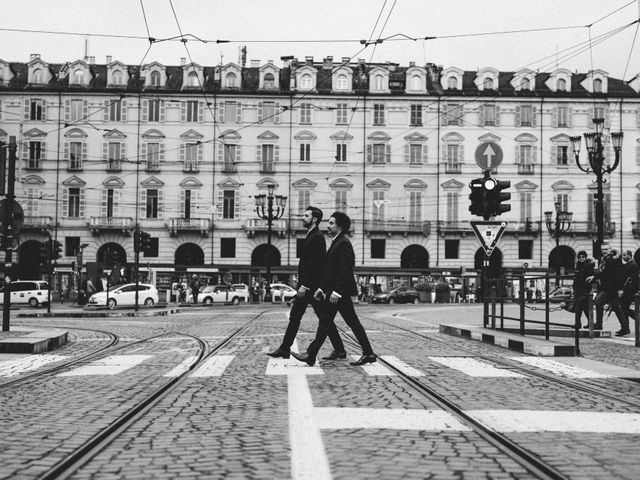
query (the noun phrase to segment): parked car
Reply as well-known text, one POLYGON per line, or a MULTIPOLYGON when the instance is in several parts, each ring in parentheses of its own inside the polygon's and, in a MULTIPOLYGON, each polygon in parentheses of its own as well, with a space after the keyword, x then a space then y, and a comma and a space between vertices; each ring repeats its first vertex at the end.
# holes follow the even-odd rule
MULTIPOLYGON (((88 305, 93 306, 106 306, 110 309, 114 309, 118 306, 131 306, 135 305, 136 283, 129 283, 110 287, 108 293, 108 301, 107 298, 107 292, 104 291, 95 293, 89 298, 88 305)), ((138 286, 138 304, 150 307, 157 303, 159 298, 157 289, 153 285, 140 283, 138 286)))
POLYGON ((249 287, 245 284, 241 283, 239 284, 234 284, 232 285, 233 289, 237 292, 239 296, 241 301, 248 302, 249 302, 250 298, 250 296, 249 287))
MULTIPOLYGON (((10 287, 10 304, 27 304, 32 307, 36 307, 42 304, 47 304, 49 300, 49 287, 47 281, 37 281, 39 280, 27 281, 20 280, 11 282, 10 287)), ((4 300, 4 293, 5 287, 3 286, 0 290, 0 304, 3 304, 4 300)))
POLYGON ((549 302, 565 302, 573 299, 573 288, 566 286, 562 286, 555 289, 549 293, 549 302))
MULTIPOLYGON (((230 303, 234 305, 239 304, 241 295, 231 286, 223 285, 211 285, 201 288, 198 298, 198 302, 200 303, 209 305, 215 303, 230 303)), ((190 297, 187 300, 192 301, 190 297)))
POLYGON ((392 304, 397 303, 412 303, 416 304, 419 303, 419 296, 416 289, 406 286, 391 288, 385 292, 375 293, 372 299, 372 303, 388 303, 392 304))
POLYGON ((292 301, 295 297, 297 295, 297 291, 288 285, 280 283, 271 283, 271 291, 272 299, 276 300, 281 300, 284 294, 284 301, 288 303, 292 301))

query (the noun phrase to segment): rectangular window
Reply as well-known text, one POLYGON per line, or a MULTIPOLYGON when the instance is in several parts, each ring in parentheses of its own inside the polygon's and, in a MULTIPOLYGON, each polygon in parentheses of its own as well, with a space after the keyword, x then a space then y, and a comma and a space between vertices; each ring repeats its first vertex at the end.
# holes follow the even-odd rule
POLYGON ((423 148, 423 144, 409 144, 409 164, 422 164, 423 148))
POLYGON ((446 173, 459 173, 461 169, 460 154, 460 145, 456 144, 446 144, 446 160, 445 169, 446 173))
POLYGON ((385 200, 385 192, 377 190, 373 192, 373 198, 372 219, 375 221, 384 221, 385 217, 385 206, 387 202, 385 200))
POLYGON ((198 113, 198 101, 192 100, 186 102, 186 122, 199 122, 198 113))
POLYGON ((235 219, 235 194, 236 194, 235 190, 223 190, 223 219, 235 219))
POLYGON ((384 164, 386 160, 386 144, 372 144, 372 163, 380 164, 384 164))
POLYGON ((445 259, 459 259, 459 251, 460 239, 445 239, 445 259))
POLYGON ((236 238, 220 238, 220 254, 221 258, 236 258, 236 238))
POLYGON ((29 149, 28 168, 33 169, 37 169, 41 168, 42 148, 42 143, 39 141, 30 141, 28 145, 29 145, 29 149))
POLYGON ((531 192, 522 192, 520 195, 520 222, 525 223, 532 218, 532 196, 531 192))
POLYGON ((346 103, 338 103, 336 107, 336 124, 347 124, 348 122, 348 108, 346 103))
POLYGON ((496 106, 491 104, 486 104, 488 105, 484 105, 484 125, 487 126, 495 126, 496 124, 496 106))
POLYGON ((237 171, 236 166, 237 153, 239 146, 234 144, 223 144, 224 152, 224 159, 223 172, 228 173, 233 173, 237 171))
POLYGON ((371 259, 384 259, 385 257, 386 243, 386 239, 371 239, 371 259))
POLYGON ((335 157, 336 162, 346 162, 347 160, 347 144, 337 144, 336 147, 336 159, 335 157))
POLYGON ((568 166, 569 162, 568 155, 568 146, 564 145, 562 146, 556 146, 556 162, 558 166, 568 166))
POLYGON ((554 203, 559 203, 560 205, 560 211, 569 211, 569 194, 567 193, 556 193, 554 200, 554 203))
POLYGON ((300 157, 299 161, 302 162, 309 162, 310 160, 310 144, 300 144, 300 157))
POLYGON ((119 171, 121 168, 121 142, 109 142, 108 147, 108 162, 107 169, 111 171, 119 171))
POLYGON ((386 125, 385 124, 385 108, 384 104, 374 104, 373 107, 373 125, 380 126, 386 125))
POLYGON ((298 202, 297 209, 299 214, 302 216, 306 210, 306 209, 310 204, 310 198, 311 192, 308 190, 299 190, 297 194, 298 202))
POLYGON ((109 121, 118 122, 122 121, 122 104, 120 100, 112 101, 109 106, 109 121))
POLYGON ((459 199, 459 194, 454 192, 450 192, 446 194, 447 206, 447 221, 452 223, 458 221, 459 199))
POLYGON ((411 104, 410 109, 410 126, 422 126, 422 106, 419 104, 411 104))
POLYGON ((79 252, 80 241, 80 237, 65 237, 65 253, 64 255, 69 257, 77 255, 79 252))
POLYGON ((347 208, 347 191, 345 190, 336 190, 335 193, 335 204, 334 206, 336 211, 345 212, 346 212, 347 208))
POLYGON ((112 189, 107 189, 106 210, 107 217, 112 218, 114 215, 114 190, 112 189))
POLYGON ((160 147, 159 143, 147 143, 147 150, 146 167, 147 171, 159 171, 159 165, 160 161, 159 157, 160 147))
POLYGON ((530 174, 534 173, 533 159, 532 152, 533 150, 531 145, 519 145, 519 154, 518 173, 523 174, 530 174))
POLYGON ((261 152, 262 156, 261 165, 261 173, 274 173, 275 169, 274 168, 274 145, 267 144, 261 146, 261 152))
POLYGON ((557 123, 558 127, 568 127, 568 107, 566 106, 560 106, 558 107, 557 108, 557 123))
POLYGON ((76 122, 83 120, 83 104, 84 106, 83 100, 74 99, 76 100, 71 100, 70 105, 70 122, 76 122))
POLYGON ((224 104, 224 123, 236 123, 237 119, 237 110, 238 104, 234 101, 225 101, 224 104))
POLYGON ((149 100, 148 105, 148 122, 160 122, 160 110, 161 100, 156 99, 154 100, 149 100))
POLYGON ((43 120, 43 100, 39 99, 32 99, 30 103, 30 120, 43 120))
POLYGON ((523 105, 520 110, 521 114, 520 122, 521 126, 532 126, 532 107, 529 105, 523 105))
POLYGON ((190 219, 192 215, 192 191, 190 190, 184 190, 184 218, 186 219, 190 219))
POLYGON ((519 240, 518 245, 519 259, 528 260, 533 258, 533 248, 534 244, 533 240, 519 240))
POLYGON ((262 106, 263 110, 262 123, 275 123, 275 114, 276 116, 275 102, 263 102, 262 106))
POLYGON ((80 218, 80 188, 69 188, 68 195, 68 218, 80 218))
POLYGON ((69 147, 69 170, 82 170, 82 142, 70 142, 69 147))
POLYGON ((153 218, 158 218, 159 212, 159 191, 156 189, 147 189, 146 194, 146 218, 152 219, 153 218))
POLYGON ((601 106, 597 106, 599 107, 594 107, 594 118, 602 118, 606 120, 607 120, 605 117, 605 107, 601 106))
POLYGON ((422 192, 418 191, 409 191, 409 199, 410 203, 409 208, 409 221, 412 223, 418 223, 422 221, 422 192))
POLYGON ((300 124, 311 124, 312 122, 311 117, 312 119, 312 105, 307 103, 302 103, 300 109, 300 124))
POLYGON ((447 106, 447 125, 461 125, 461 107, 456 103, 448 103, 447 106))
POLYGON ((185 160, 184 171, 189 172, 198 172, 197 152, 198 154, 198 144, 194 143, 189 143, 185 145, 185 160))

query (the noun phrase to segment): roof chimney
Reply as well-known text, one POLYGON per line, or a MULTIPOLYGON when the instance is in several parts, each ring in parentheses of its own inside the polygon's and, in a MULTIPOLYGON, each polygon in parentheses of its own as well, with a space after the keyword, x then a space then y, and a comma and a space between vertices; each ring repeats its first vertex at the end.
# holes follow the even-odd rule
POLYGON ((260 60, 251 60, 250 63, 252 68, 259 68, 260 64, 260 60))
POLYGON ((185 57, 181 57, 180 61, 180 65, 183 66, 186 64, 186 59, 185 57))
POLYGON ((88 59, 88 63, 91 65, 95 64, 95 56, 89 56, 88 59))
POLYGON ((41 55, 36 53, 32 53, 31 55, 30 53, 30 60, 34 60, 42 58, 41 57, 41 55))
POLYGON ((111 55, 107 55, 106 58, 106 63, 108 64, 112 62, 112 57, 111 55))
POLYGON ((308 65, 312 66, 313 65, 314 57, 312 56, 305 56, 305 64, 308 65))
POLYGON ((332 56, 328 56, 324 59, 323 63, 323 67, 326 69, 330 69, 333 68, 333 58, 332 56))

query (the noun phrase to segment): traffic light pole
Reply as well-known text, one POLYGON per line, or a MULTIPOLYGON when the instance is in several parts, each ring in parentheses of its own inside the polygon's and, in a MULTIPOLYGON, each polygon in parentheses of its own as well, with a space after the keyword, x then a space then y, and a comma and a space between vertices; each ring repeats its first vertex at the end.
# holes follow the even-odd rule
MULTIPOLYGON (((10 331, 10 304, 11 284, 13 272, 12 263, 13 231, 13 206, 15 199, 15 171, 17 144, 15 136, 11 136, 8 148, 9 152, 6 203, 6 217, 3 219, 2 238, 3 243, 2 247, 5 253, 5 283, 3 305, 3 312, 2 331, 10 331)), ((6 162, 6 153, 4 153, 4 148, 0 146, 3 152, 0 161, 6 162)))
POLYGON ((140 244, 140 230, 137 225, 134 234, 134 250, 135 254, 134 256, 135 262, 134 266, 135 284, 136 284, 135 291, 135 296, 134 311, 139 311, 139 266, 140 244))

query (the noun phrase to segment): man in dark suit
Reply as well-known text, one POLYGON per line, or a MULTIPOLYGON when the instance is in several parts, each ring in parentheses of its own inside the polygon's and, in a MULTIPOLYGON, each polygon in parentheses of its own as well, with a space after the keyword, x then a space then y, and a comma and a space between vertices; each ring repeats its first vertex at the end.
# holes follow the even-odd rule
POLYGON ((639 288, 638 267, 636 263, 633 259, 633 254, 631 250, 625 250, 622 254, 621 258, 622 264, 622 280, 623 282, 622 289, 618 291, 619 296, 620 308, 622 316, 617 316, 622 328, 614 335, 618 336, 623 336, 630 333, 629 324, 629 317, 635 318, 635 313, 630 307, 635 295, 639 288))
MULTIPOLYGON (((297 334, 301 320, 309 304, 311 304, 319 319, 324 315, 324 308, 321 301, 315 299, 313 295, 320 285, 325 273, 326 265, 326 244, 324 236, 320 231, 318 226, 323 217, 322 211, 316 207, 310 206, 305 211, 302 221, 303 227, 307 229, 307 235, 300 252, 300 258, 298 268, 298 282, 299 286, 297 294, 293 302, 289 315, 289 322, 281 345, 275 350, 267 354, 275 358, 289 358, 291 346, 297 334)), ((335 351, 323 359, 329 360, 342 359, 346 358, 346 352, 342 341, 335 326, 328 334, 335 351)))
POLYGON ((623 284, 622 267, 622 262, 620 256, 606 243, 601 244, 601 257, 599 267, 595 274, 596 277, 599 282, 598 292, 595 299, 596 315, 596 322, 594 326, 595 330, 602 330, 603 326, 604 306, 609 304, 609 308, 614 311, 619 319, 624 315, 621 308, 619 291, 622 291, 623 284))
POLYGON ((355 256, 352 244, 345 234, 350 230, 351 220, 347 215, 341 212, 335 212, 330 219, 327 227, 332 239, 327 255, 327 265, 326 272, 320 288, 314 293, 315 298, 325 298, 326 314, 320 317, 320 321, 315 338, 308 348, 306 353, 297 354, 291 353, 295 358, 311 366, 315 364, 317 354, 326 338, 336 328, 334 322, 335 317, 338 311, 354 333, 362 349, 362 356, 350 365, 363 365, 369 363, 376 362, 377 357, 373 351, 365 330, 356 314, 351 297, 357 294, 357 287, 354 276, 355 256))

